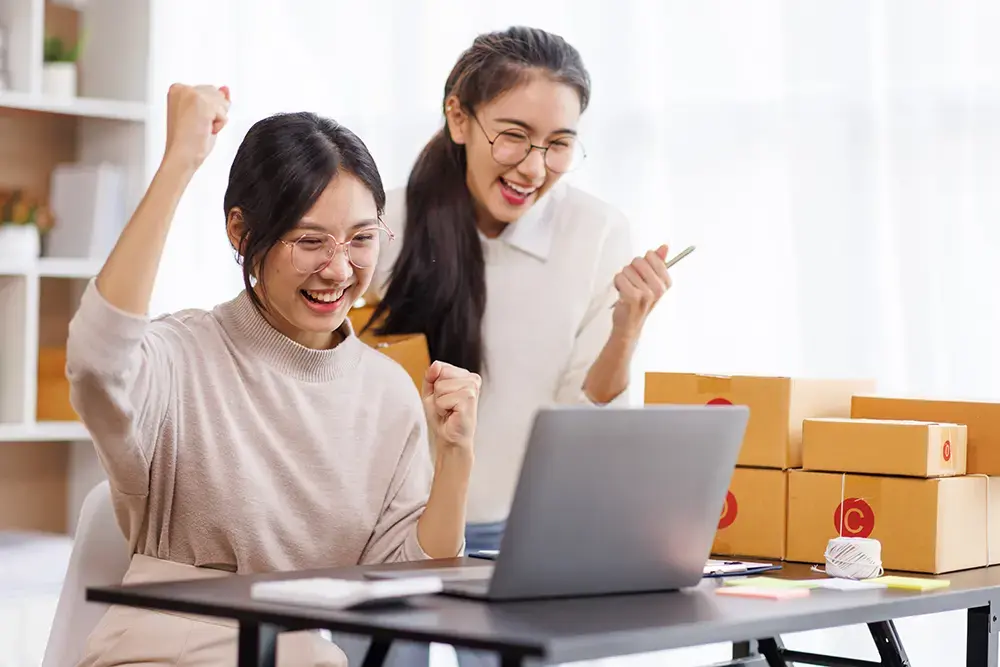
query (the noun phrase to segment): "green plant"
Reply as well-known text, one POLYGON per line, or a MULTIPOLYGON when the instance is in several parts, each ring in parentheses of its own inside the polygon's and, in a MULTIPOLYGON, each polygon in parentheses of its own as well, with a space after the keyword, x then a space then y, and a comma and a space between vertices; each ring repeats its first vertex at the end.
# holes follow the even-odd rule
POLYGON ((45 63, 69 62, 75 62, 78 60, 82 46, 82 39, 71 46, 67 46, 61 38, 53 36, 49 36, 45 38, 43 52, 43 58, 45 63))
POLYGON ((19 188, 14 190, 0 190, 0 224, 29 225, 35 225, 41 233, 45 233, 52 228, 54 221, 51 212, 47 206, 37 198, 32 197, 19 188))

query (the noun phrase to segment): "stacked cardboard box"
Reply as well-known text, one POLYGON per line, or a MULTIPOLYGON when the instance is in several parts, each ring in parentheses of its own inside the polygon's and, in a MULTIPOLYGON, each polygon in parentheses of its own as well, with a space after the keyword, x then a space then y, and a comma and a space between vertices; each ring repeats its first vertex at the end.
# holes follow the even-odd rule
POLYGON ((811 417, 850 417, 852 396, 873 392, 873 382, 865 380, 821 380, 750 376, 722 376, 679 373, 648 373, 645 377, 645 404, 748 405, 750 416, 738 463, 720 517, 712 554, 723 556, 737 556, 779 560, 786 558, 786 525, 789 470, 802 465, 802 420, 811 417))
POLYGON ((846 537, 868 537, 880 540, 884 568, 936 574, 1000 563, 1000 403, 940 401, 879 397, 860 394, 853 398, 850 420, 805 420, 803 469, 789 475, 788 560, 821 563, 828 540, 841 534, 846 537))

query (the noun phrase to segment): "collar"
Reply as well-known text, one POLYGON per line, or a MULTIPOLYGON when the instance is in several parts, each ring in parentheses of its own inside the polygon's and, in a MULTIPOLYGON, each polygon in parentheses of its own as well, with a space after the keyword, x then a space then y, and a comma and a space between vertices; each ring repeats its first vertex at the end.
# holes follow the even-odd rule
POLYGON ((222 326, 242 349, 249 352, 282 374, 309 382, 324 382, 334 380, 352 371, 358 364, 365 346, 354 333, 350 320, 346 318, 340 330, 345 339, 332 349, 316 350, 307 348, 293 341, 272 327, 255 307, 245 289, 234 299, 216 307, 222 326))
POLYGON ((508 225, 497 238, 508 245, 544 261, 549 257, 555 232, 555 213, 558 203, 565 195, 565 184, 559 182, 539 201, 517 221, 508 225))

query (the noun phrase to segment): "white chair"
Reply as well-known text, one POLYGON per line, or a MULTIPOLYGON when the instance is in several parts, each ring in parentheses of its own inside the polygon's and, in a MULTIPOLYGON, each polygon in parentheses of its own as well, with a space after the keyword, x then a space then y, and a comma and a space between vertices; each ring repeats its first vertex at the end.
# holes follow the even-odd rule
POLYGON ((43 661, 42 667, 71 667, 79 663, 87 638, 105 612, 106 606, 85 601, 85 589, 92 586, 116 585, 122 582, 130 562, 128 544, 116 521, 108 482, 104 481, 93 488, 83 502, 65 579, 63 583, 43 661))

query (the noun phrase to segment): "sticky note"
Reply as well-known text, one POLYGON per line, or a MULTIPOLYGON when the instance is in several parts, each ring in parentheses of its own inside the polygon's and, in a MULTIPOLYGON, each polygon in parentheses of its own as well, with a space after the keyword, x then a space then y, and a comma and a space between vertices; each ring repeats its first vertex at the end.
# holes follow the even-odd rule
POLYGON ((809 596, 810 590, 806 588, 785 588, 742 586, 734 586, 728 587, 724 586, 717 589, 715 594, 729 596, 779 600, 800 598, 809 596))
POLYGON ((923 591, 944 588, 950 586, 950 581, 942 579, 935 579, 895 576, 884 576, 867 581, 881 583, 890 588, 923 591))
POLYGON ((761 576, 733 579, 729 579, 724 582, 725 586, 746 587, 772 588, 783 589, 806 588, 812 588, 816 587, 819 580, 794 580, 771 577, 761 576))

